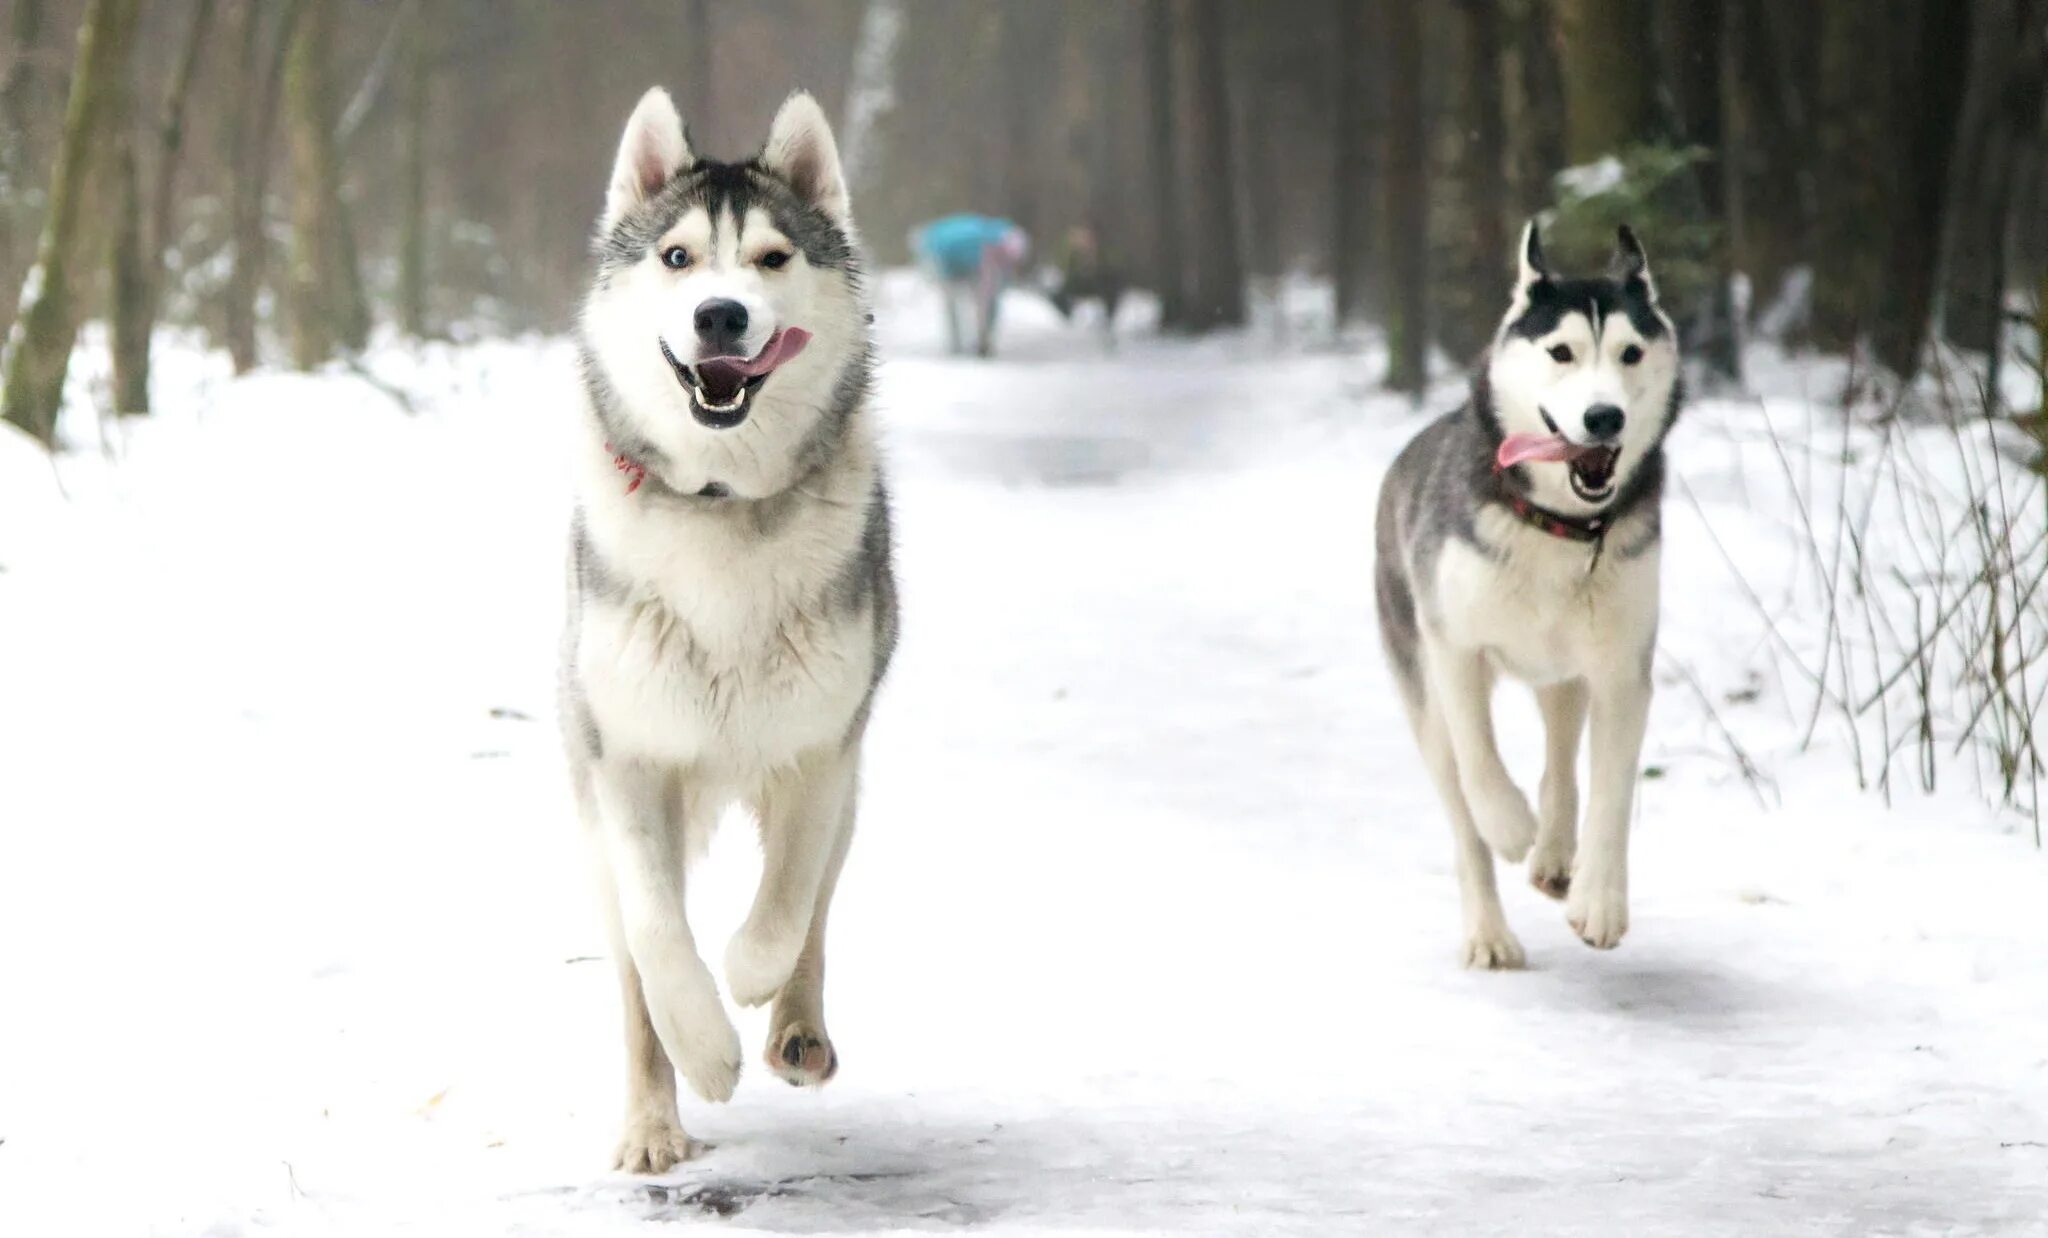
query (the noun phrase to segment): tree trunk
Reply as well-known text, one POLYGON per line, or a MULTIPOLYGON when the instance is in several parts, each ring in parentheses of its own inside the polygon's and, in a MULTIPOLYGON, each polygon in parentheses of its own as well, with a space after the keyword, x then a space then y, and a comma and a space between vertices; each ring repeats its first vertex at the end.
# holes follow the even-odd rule
POLYGON ((176 174, 182 152, 186 104, 212 12, 213 0, 196 0, 182 48, 166 93, 156 132, 155 173, 150 197, 143 197, 137 147, 140 137, 136 119, 123 114, 116 139, 115 191, 118 214, 114 221, 110 323, 115 413, 140 416, 150 411, 149 388, 151 345, 163 291, 167 254, 172 242, 176 174))
POLYGON ((367 342, 369 320, 341 188, 336 150, 329 59, 333 44, 333 0, 308 0, 306 13, 293 34, 285 62, 284 89, 292 181, 293 242, 286 279, 290 348, 294 366, 309 370, 332 358, 338 350, 357 351, 367 342))
POLYGON ((1890 242, 1883 260, 1884 288, 1870 323, 1874 358, 1904 379, 1916 373, 1933 314, 1951 162, 1968 68, 1970 4, 1952 5, 1935 0, 1916 0, 1918 20, 1909 37, 1895 44, 1893 100, 1897 121, 1888 128, 1897 168, 1905 169, 1888 197, 1891 208, 1890 242))
POLYGON ((428 335, 427 287, 426 147, 432 56, 430 49, 432 13, 423 6, 415 6, 404 52, 402 116, 399 128, 400 214, 398 293, 400 327, 407 334, 420 339, 428 335))
POLYGON ((1585 164, 1619 152, 1658 131, 1650 5, 1641 0, 1555 0, 1557 53, 1561 63, 1566 109, 1566 155, 1573 164, 1585 164))
POLYGON ((1331 265, 1333 289, 1333 330, 1340 331, 1345 324, 1362 316, 1365 310, 1364 268, 1369 248, 1370 221, 1367 206, 1367 139, 1375 130, 1368 122, 1367 89, 1360 35, 1364 11, 1351 0, 1330 0, 1327 17, 1331 30, 1335 104, 1331 127, 1333 154, 1331 265))
POLYGON ((148 370, 150 331, 148 256, 143 224, 146 208, 142 199, 136 147, 138 141, 131 97, 113 108, 112 218, 111 223, 109 313, 114 413, 118 416, 143 415, 149 411, 148 370))
POLYGON ((1976 36, 1969 40, 1968 93, 1963 108, 1956 174, 1953 181, 1942 296, 1944 337, 1959 347, 1990 353, 2000 340, 2007 225, 2017 190, 2015 171, 2022 145, 2033 140, 2038 130, 2044 76, 2048 74, 2048 0, 1975 0, 1976 36))
POLYGON ((1821 219, 1830 222, 1814 236, 1813 340, 1821 349, 1848 351, 1870 325, 1882 278, 1881 261, 1890 241, 1885 226, 1891 214, 1882 172, 1892 157, 1886 134, 1891 85, 1883 50, 1891 45, 1889 13, 1879 4, 1852 3, 1823 6, 1820 35, 1820 95, 1816 156, 1820 165, 1821 219))
POLYGON ((10 334, 0 368, 5 384, 0 389, 0 417, 49 447, 54 444, 57 416, 80 313, 73 286, 83 254, 78 252, 88 179, 96 141, 104 135, 125 77, 139 11, 139 0, 90 0, 81 23, 75 66, 34 269, 28 280, 20 316, 10 334))
POLYGON ((1387 160, 1382 209, 1390 284, 1387 311, 1389 365, 1384 384, 1394 390, 1408 393, 1419 403, 1426 388, 1429 336, 1428 262, 1428 178, 1426 128, 1423 104, 1421 25, 1413 5, 1398 2, 1387 7, 1387 35, 1390 48, 1388 84, 1387 160))
POLYGON ((1196 331, 1243 324, 1245 316, 1245 281, 1237 214, 1237 184, 1233 157, 1227 69, 1224 41, 1223 0, 1182 0, 1188 41, 1191 94, 1185 154, 1189 161, 1184 197, 1192 219, 1190 231, 1195 241, 1186 325, 1196 331))
POLYGON ((13 50, 0 81, 0 321, 11 321, 15 310, 22 264, 27 260, 36 222, 27 190, 35 147, 31 130, 38 90, 39 59, 43 54, 44 0, 15 0, 11 22, 13 50))
POLYGON ((285 0, 266 56, 262 34, 262 16, 267 7, 259 0, 242 0, 238 7, 241 47, 237 60, 235 97, 256 100, 254 106, 233 109, 229 162, 233 172, 230 202, 230 268, 226 282, 223 312, 228 346, 237 374, 247 373, 259 363, 256 302, 264 277, 269 248, 265 224, 265 206, 285 59, 305 7, 304 0, 285 0))
MULTIPOLYGON (((852 57, 839 143, 845 174, 855 200, 859 200, 877 162, 878 132, 895 99, 896 51, 904 22, 901 0, 867 0, 852 57)), ((699 20, 706 19, 704 0, 692 0, 699 20)), ((693 71, 708 74, 708 56, 704 56, 705 66, 693 71)), ((699 49, 709 46, 699 38, 695 43, 699 49)))
POLYGON ((1145 50, 1154 241, 1152 282, 1160 301, 1160 325, 1167 330, 1184 327, 1186 311, 1184 249, 1179 197, 1180 175, 1175 100, 1175 75, 1173 71, 1174 17, 1170 0, 1149 0, 1145 26, 1145 50))
POLYGON ((1464 225, 1456 229, 1451 256, 1456 269, 1435 305, 1443 346, 1462 361, 1471 361, 1490 343, 1514 266, 1507 213, 1510 196, 1507 180, 1502 37, 1498 0, 1461 0, 1450 15, 1454 19, 1463 82, 1456 101, 1458 194, 1464 225))

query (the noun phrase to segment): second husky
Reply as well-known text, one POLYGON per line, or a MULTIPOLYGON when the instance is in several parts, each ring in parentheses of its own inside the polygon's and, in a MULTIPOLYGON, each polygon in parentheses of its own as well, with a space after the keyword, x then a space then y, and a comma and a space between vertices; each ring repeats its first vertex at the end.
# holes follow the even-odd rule
POLYGON ((1627 846, 1637 765, 1647 717, 1658 616, 1663 441, 1682 399, 1676 330, 1661 308, 1642 248, 1627 227, 1620 230, 1612 267, 1602 279, 1566 279, 1549 270, 1533 221, 1524 231, 1512 299, 1466 406, 1433 422, 1402 450, 1384 480, 1377 513, 1375 582, 1382 643, 1402 691, 1424 762, 1449 817, 1456 846, 1467 966, 1511 969, 1524 963, 1524 950, 1505 922, 1494 878, 1493 853, 1513 864, 1527 857, 1532 885, 1565 903, 1569 926, 1590 946, 1612 948, 1628 928, 1627 846), (1533 685, 1546 731, 1546 761, 1535 812, 1508 774, 1496 746, 1489 701, 1501 673, 1533 685), (1590 734, 1590 795, 1581 842, 1576 762, 1582 730, 1590 734))

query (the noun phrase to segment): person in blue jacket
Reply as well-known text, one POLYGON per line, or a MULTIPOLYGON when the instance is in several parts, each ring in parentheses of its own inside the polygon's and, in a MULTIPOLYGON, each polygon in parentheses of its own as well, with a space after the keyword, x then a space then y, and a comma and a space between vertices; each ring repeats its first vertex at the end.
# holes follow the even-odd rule
POLYGON ((999 302, 1003 290, 1021 268, 1030 249, 1024 230, 1010 220, 961 212, 933 220, 911 231, 909 245, 919 264, 939 283, 944 303, 950 351, 957 355, 965 351, 962 314, 972 309, 975 353, 984 358, 992 355, 999 302))

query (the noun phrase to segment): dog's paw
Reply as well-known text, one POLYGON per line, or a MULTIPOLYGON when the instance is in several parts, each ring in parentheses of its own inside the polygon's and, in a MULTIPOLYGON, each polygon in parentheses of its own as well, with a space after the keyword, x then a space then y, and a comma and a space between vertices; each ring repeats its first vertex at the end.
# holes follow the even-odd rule
POLYGON ((1523 948, 1513 933, 1503 923, 1468 932, 1462 948, 1462 961, 1465 968, 1489 970, 1513 970, 1523 968, 1526 960, 1523 948))
POLYGON ((767 1064, 777 1076, 793 1086, 821 1086, 833 1078, 840 1066, 836 1051, 825 1029, 805 1021, 797 1021, 771 1032, 764 1053, 767 1064))
POLYGON ((725 976, 732 999, 743 1007, 755 1007, 771 1001, 789 981, 802 948, 804 934, 802 930, 774 932, 759 929, 750 921, 737 932, 728 944, 725 960, 725 976))
POLYGON ((705 972, 706 991, 701 1000, 685 1002, 649 1003, 662 1041, 676 1071, 699 1097, 711 1103, 729 1100, 736 1087, 742 1064, 740 1040, 705 972))
POLYGON ((1539 845, 1529 856, 1527 875, 1531 886, 1552 899, 1565 900, 1571 887, 1572 857, 1568 854, 1558 855, 1555 850, 1539 845))
POLYGON ((1465 793, 1477 831, 1499 857, 1509 863, 1518 863, 1529 853, 1537 834, 1537 821, 1525 795, 1511 783, 1504 782, 1497 786, 1483 790, 1467 787, 1465 793))
POLYGON ((1572 884, 1566 906, 1567 922, 1584 943, 1597 949, 1611 949, 1618 945, 1630 925, 1626 894, 1601 883, 1588 882, 1583 876, 1572 884))
POLYGON ((720 1026, 716 1034, 702 1037, 694 1052, 688 1053, 675 1061, 676 1069, 700 1098, 708 1102, 729 1101, 735 1090, 742 1066, 742 1053, 738 1036, 729 1021, 724 1020, 721 1013, 720 1026))
POLYGON ((614 1169, 636 1174, 662 1174, 677 1165, 702 1155, 711 1146, 691 1138, 672 1117, 640 1117, 629 1119, 614 1151, 612 1164, 614 1169))

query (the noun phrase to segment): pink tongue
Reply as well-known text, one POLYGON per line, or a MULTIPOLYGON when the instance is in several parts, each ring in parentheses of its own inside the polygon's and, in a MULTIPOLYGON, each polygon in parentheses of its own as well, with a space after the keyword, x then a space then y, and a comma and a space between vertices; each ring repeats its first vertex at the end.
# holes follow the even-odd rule
POLYGON ((802 351, 811 337, 811 333, 801 327, 788 327, 777 330, 756 356, 750 359, 731 357, 708 358, 700 362, 700 366, 715 365, 734 371, 747 378, 770 372, 802 351))
POLYGON ((1506 468, 1523 461, 1564 461, 1572 459, 1588 450, 1572 444, 1561 436, 1519 432, 1505 436, 1496 453, 1496 468, 1506 468))

